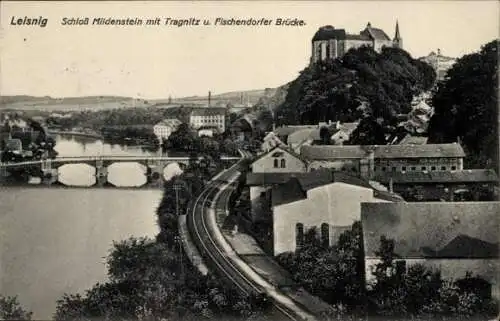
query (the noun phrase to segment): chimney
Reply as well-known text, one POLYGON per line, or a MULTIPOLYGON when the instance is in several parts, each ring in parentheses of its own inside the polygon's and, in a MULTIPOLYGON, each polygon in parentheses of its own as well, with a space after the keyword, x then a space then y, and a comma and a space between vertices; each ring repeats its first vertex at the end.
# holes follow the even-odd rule
POLYGON ((393 179, 391 176, 389 183, 389 190, 392 194, 393 192, 393 179))
POLYGON ((210 107, 211 103, 211 91, 209 91, 208 94, 208 107, 210 107))

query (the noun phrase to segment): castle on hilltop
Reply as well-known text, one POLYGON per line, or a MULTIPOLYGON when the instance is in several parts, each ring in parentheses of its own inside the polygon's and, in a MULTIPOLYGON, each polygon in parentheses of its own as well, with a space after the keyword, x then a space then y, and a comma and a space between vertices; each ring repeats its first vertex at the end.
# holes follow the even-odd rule
POLYGON ((383 47, 390 47, 403 48, 402 36, 400 35, 398 22, 396 20, 395 33, 395 37, 391 40, 387 34, 381 29, 372 27, 369 21, 365 29, 358 34, 350 34, 346 33, 345 29, 336 29, 330 25, 321 27, 314 35, 312 39, 312 50, 311 63, 315 63, 319 61, 341 57, 351 48, 357 48, 363 46, 370 46, 377 52, 381 51, 383 47))

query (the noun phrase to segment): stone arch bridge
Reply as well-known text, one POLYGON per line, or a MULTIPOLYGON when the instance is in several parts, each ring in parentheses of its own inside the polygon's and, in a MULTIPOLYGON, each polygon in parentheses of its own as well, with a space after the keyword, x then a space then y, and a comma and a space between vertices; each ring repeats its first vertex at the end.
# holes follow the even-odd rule
MULTIPOLYGON (((53 159, 39 160, 34 160, 11 163, 0 163, 0 179, 8 177, 12 171, 28 168, 39 174, 43 184, 50 185, 58 181, 58 168, 64 165, 71 164, 86 164, 95 168, 96 186, 105 186, 108 181, 108 168, 111 164, 118 163, 138 163, 144 165, 147 170, 147 181, 146 185, 150 187, 162 187, 165 180, 163 173, 165 168, 169 165, 176 163, 183 170, 193 161, 199 163, 204 161, 204 157, 193 158, 189 157, 148 156, 97 156, 93 157, 62 157, 53 159)), ((240 157, 220 157, 221 161, 226 165, 231 165, 240 159, 240 157)))

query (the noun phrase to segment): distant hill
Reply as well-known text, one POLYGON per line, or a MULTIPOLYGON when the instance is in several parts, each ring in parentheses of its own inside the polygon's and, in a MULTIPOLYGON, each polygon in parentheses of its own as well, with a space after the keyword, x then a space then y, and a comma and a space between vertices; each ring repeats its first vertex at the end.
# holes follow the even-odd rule
MULTIPOLYGON (((0 96, 0 109, 32 110, 57 111, 96 110, 120 108, 145 107, 153 106, 165 108, 175 107, 181 105, 207 105, 208 101, 208 96, 192 96, 172 99, 169 104, 169 98, 161 99, 139 99, 130 97, 112 96, 97 96, 75 97, 55 98, 48 96, 40 97, 25 95, 17 95, 15 96, 0 96)), ((211 106, 224 106, 231 104, 236 106, 245 105, 253 106, 263 97, 273 96, 277 89, 269 88, 256 90, 238 91, 216 94, 212 94, 211 106)))
POLYGON ((149 106, 149 102, 146 100, 127 97, 109 96, 97 96, 77 97, 55 98, 47 96, 41 97, 22 95, 18 95, 16 96, 0 96, 0 109, 32 110, 36 109, 48 111, 67 111, 84 110, 89 109, 94 110, 120 108, 140 107, 149 106))
MULTIPOLYGON (((265 88, 267 89, 252 90, 240 91, 236 91, 218 94, 212 92, 211 99, 211 105, 217 106, 218 105, 224 106, 228 104, 237 105, 248 105, 252 106, 256 104, 261 98, 274 95, 276 88, 265 88)), ((187 103, 203 105, 208 105, 208 94, 205 96, 198 96, 184 97, 171 100, 176 103, 187 103)))

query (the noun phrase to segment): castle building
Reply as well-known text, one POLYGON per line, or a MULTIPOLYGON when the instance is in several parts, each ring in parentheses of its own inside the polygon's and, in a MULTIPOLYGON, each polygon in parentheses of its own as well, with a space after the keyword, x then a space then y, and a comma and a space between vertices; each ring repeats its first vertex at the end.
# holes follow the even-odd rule
POLYGON ((312 41, 312 50, 311 63, 315 63, 319 61, 341 57, 351 48, 358 48, 364 46, 370 46, 377 52, 381 51, 383 47, 390 47, 403 48, 403 40, 400 34, 398 21, 396 22, 395 35, 392 41, 389 37, 382 29, 372 27, 369 21, 366 28, 358 34, 350 34, 346 33, 345 29, 336 29, 330 25, 321 27, 314 35, 312 41))
POLYGON ((425 62, 433 67, 436 72, 438 82, 439 81, 443 81, 445 78, 448 70, 456 63, 457 59, 455 58, 442 55, 440 50, 438 48, 437 53, 433 51, 428 55, 424 57, 418 59, 425 62))

